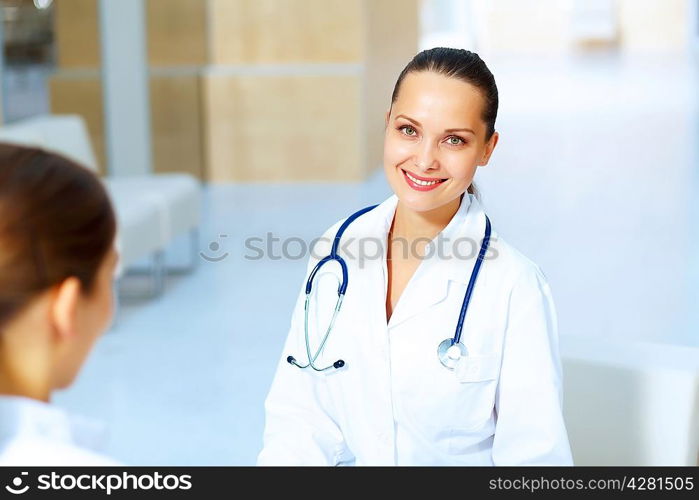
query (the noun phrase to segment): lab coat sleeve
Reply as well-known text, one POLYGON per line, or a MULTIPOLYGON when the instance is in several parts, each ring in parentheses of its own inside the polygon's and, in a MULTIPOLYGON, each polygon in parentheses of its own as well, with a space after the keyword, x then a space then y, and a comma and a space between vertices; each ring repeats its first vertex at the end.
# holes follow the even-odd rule
POLYGON ((509 315, 505 334, 501 370, 495 400, 495 407, 497 419, 492 451, 493 465, 574 465, 562 412, 562 372, 559 352, 557 315, 550 288, 544 275, 534 263, 516 279, 510 297, 509 315))
MULTIPOLYGON (((257 465, 337 465, 345 461, 351 460, 345 445, 342 432, 333 417, 333 410, 325 376, 310 369, 303 370, 289 364, 286 360, 289 355, 293 355, 301 363, 306 363, 306 350, 304 332, 304 315, 305 281, 298 296, 292 316, 290 328, 265 405, 266 418, 262 449, 258 456, 257 465)), ((307 277, 318 259, 310 257, 306 275, 307 277)), ((317 251, 312 255, 318 255, 317 251)))

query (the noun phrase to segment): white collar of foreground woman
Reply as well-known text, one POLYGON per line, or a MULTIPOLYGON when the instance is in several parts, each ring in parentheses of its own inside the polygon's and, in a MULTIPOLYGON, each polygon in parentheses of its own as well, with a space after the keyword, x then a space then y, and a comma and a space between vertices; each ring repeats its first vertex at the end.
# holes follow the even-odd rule
POLYGON ((36 438, 81 446, 88 449, 97 450, 103 448, 107 438, 106 427, 99 421, 76 415, 72 415, 52 404, 21 396, 0 395, 0 442, 17 437, 36 438))

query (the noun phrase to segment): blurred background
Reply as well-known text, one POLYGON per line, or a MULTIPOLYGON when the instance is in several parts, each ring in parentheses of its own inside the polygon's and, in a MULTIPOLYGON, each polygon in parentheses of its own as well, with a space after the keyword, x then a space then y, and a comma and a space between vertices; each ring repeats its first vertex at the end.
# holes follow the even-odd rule
POLYGON ((1 138, 51 147, 80 160, 103 175, 118 208, 123 264, 118 282, 120 300, 116 323, 98 343, 75 385, 56 398, 61 406, 104 421, 109 429, 108 452, 125 463, 175 465, 252 464, 261 446, 265 397, 288 330, 292 307, 305 276, 306 256, 299 240, 309 242, 337 220, 368 204, 380 203, 391 194, 382 172, 383 119, 397 75, 417 51, 441 45, 477 51, 495 75, 501 97, 497 123, 500 139, 488 167, 479 169, 475 180, 488 213, 500 235, 542 267, 551 284, 558 312, 565 377, 565 410, 576 464, 697 465, 699 454, 699 0, 2 0, 1 138), (267 239, 269 233, 289 243, 286 257, 251 258, 248 238, 267 239))

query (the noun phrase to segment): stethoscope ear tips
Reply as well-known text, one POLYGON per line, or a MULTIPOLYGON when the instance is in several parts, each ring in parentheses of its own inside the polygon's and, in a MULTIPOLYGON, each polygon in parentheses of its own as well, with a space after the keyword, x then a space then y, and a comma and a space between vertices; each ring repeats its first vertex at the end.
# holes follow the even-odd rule
POLYGON ((343 360, 337 360, 333 365, 334 368, 337 369, 344 367, 345 363, 343 360))
POLYGON ((287 363, 295 365, 296 363, 296 361, 294 357, 292 356, 288 356, 287 359, 287 363))

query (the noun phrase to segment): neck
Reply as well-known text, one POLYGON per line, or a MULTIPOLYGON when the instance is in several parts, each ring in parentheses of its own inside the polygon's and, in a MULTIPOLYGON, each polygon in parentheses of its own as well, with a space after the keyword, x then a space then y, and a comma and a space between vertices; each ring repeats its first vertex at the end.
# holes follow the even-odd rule
POLYGON ((49 401, 51 392, 51 364, 52 354, 50 344, 47 340, 47 334, 35 324, 28 325, 16 323, 0 332, 0 395, 21 396, 47 402, 49 401))
POLYGON ((51 392, 47 384, 39 384, 35 381, 22 378, 17 378, 3 372, 0 375, 0 395, 7 396, 19 396, 46 402, 49 402, 51 392))
POLYGON ((433 239, 436 236, 446 227, 460 207, 462 198, 460 197, 450 202, 433 210, 421 212, 414 211, 404 206, 399 199, 396 209, 391 229, 392 238, 401 238, 411 241, 421 238, 433 239))
POLYGON ((18 360, 17 357, 9 357, 3 351, 0 355, 0 363, 2 363, 0 370, 0 395, 21 396, 42 401, 48 402, 50 398, 50 385, 47 381, 47 377, 38 370, 34 373, 30 367, 37 367, 39 362, 45 362, 30 356, 25 356, 18 360))

